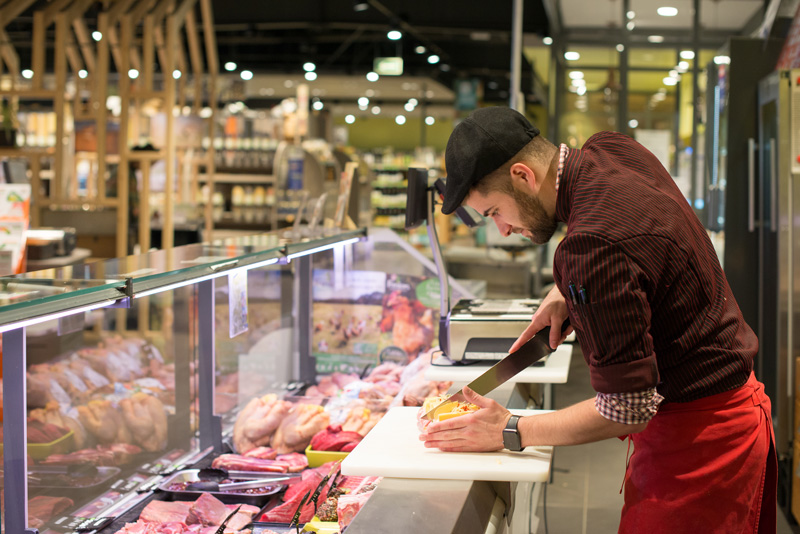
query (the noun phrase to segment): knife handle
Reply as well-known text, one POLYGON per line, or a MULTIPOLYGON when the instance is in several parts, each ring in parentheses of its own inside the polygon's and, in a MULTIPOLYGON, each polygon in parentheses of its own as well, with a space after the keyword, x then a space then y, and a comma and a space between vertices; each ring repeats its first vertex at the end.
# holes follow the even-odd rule
MULTIPOLYGON (((546 326, 537 333, 536 336, 543 340, 548 347, 549 347, 551 351, 555 351, 557 349, 551 348, 549 344, 551 326, 546 326)), ((561 330, 562 335, 570 325, 569 318, 566 318, 562 324, 561 330)))

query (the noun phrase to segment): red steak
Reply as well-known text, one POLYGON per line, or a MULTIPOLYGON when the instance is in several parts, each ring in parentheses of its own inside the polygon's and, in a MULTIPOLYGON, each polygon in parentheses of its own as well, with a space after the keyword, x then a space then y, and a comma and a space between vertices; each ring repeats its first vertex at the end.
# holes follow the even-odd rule
POLYGON ((153 500, 143 509, 140 515, 140 520, 149 522, 166 523, 185 523, 189 510, 193 503, 180 501, 170 502, 153 500))
POLYGON ((191 506, 186 517, 186 524, 200 524, 205 526, 210 525, 220 525, 230 512, 223 503, 208 493, 203 493, 191 506))
POLYGON ((329 425, 326 429, 314 435, 311 441, 311 446, 312 450, 321 451, 340 451, 344 447, 353 442, 358 443, 363 437, 356 432, 343 431, 341 425, 329 425))

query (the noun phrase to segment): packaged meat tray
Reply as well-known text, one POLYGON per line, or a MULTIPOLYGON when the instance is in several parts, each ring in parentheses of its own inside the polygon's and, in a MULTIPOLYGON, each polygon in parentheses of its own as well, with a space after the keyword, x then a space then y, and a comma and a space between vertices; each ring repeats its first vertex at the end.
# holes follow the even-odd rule
MULTIPOLYGON (((270 500, 271 496, 281 491, 285 486, 281 484, 274 484, 251 490, 232 491, 206 491, 224 503, 228 504, 241 503, 262 507, 270 500)), ((188 484, 199 481, 199 469, 190 469, 176 472, 166 478, 159 484, 158 489, 166 493, 171 500, 195 500, 204 492, 185 489, 188 484)), ((222 482, 236 482, 250 480, 256 480, 269 477, 270 473, 256 473, 244 474, 238 473, 227 480, 222 482)))
MULTIPOLYGON (((295 526, 290 527, 286 524, 272 523, 260 523, 252 525, 252 534, 296 534, 297 530, 295 526)), ((299 528, 303 530, 305 525, 301 524, 300 523, 299 528)))
POLYGON ((309 467, 318 467, 326 463, 342 460, 348 456, 349 452, 331 451, 316 451, 311 449, 311 444, 304 450, 308 460, 309 467))
MULTIPOLYGON (((31 458, 35 460, 41 460, 46 458, 52 454, 60 454, 69 452, 74 449, 73 440, 74 432, 71 430, 57 439, 47 443, 27 443, 27 451, 31 458)), ((3 445, 0 441, 0 456, 2 456, 3 450, 3 445)))
POLYGON ((121 469, 117 467, 101 467, 87 466, 86 470, 75 469, 70 466, 36 466, 29 469, 28 474, 28 483, 31 488, 74 490, 82 491, 96 488, 119 474, 121 469))

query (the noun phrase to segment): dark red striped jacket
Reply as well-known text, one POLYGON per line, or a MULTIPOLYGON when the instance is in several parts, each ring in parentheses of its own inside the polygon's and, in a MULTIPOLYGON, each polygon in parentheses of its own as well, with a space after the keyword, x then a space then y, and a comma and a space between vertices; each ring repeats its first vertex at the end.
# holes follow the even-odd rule
POLYGON ((732 389, 744 384, 750 375, 759 344, 754 333, 745 322, 733 296, 708 235, 670 175, 651 152, 627 136, 609 131, 593 135, 581 149, 571 149, 566 157, 557 198, 556 218, 567 224, 567 234, 557 248, 554 261, 554 280, 568 302, 569 313, 591 372, 591 382, 596 391, 604 393, 636 392, 655 386, 667 402, 686 402, 732 389), (571 300, 570 282, 577 292, 577 305, 571 300), (580 288, 588 298, 586 305, 581 302, 580 288))

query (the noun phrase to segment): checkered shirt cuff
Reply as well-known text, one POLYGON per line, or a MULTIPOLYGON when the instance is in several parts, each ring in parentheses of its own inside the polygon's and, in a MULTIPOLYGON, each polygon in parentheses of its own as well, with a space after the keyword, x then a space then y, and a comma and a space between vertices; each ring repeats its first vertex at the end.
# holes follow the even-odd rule
POLYGON ((595 409, 605 418, 615 422, 626 424, 635 424, 646 423, 656 415, 659 406, 664 399, 654 387, 643 391, 628 393, 617 393, 613 394, 597 393, 595 400, 595 409))

